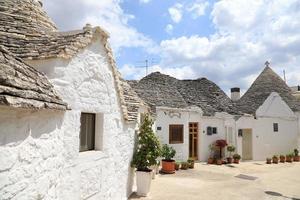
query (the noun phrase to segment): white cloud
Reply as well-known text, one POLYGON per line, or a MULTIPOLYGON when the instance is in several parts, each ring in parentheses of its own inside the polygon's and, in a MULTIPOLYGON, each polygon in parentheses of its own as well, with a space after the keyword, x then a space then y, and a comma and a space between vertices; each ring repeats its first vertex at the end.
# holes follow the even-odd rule
POLYGON ((139 0, 140 3, 144 3, 145 4, 150 2, 152 0, 139 0))
POLYGON ((179 3, 174 4, 172 7, 171 6, 168 10, 170 16, 174 23, 179 23, 181 21, 183 12, 183 5, 179 3))
POLYGON ((211 15, 212 20, 217 32, 207 37, 202 37, 195 35, 188 37, 184 36, 163 41, 160 43, 162 59, 160 66, 171 66, 180 69, 181 65, 185 67, 180 73, 186 74, 186 66, 195 73, 189 78, 203 77, 204 76, 216 82, 226 91, 231 87, 236 86, 240 86, 243 90, 247 89, 257 75, 263 70, 265 60, 271 60, 271 67, 281 76, 284 68, 287 73, 287 80, 290 85, 296 85, 300 83, 300 20, 300 3, 298 0, 282 1, 273 0, 267 1, 262 0, 252 1, 230 0, 225 0, 214 3, 211 15))
POLYGON ((197 1, 192 4, 188 6, 187 7, 187 11, 191 12, 192 14, 192 18, 196 19, 197 18, 201 16, 205 15, 206 11, 207 7, 208 9, 209 3, 208 1, 197 1))
MULTIPOLYGON (((282 76, 282 70, 285 69, 287 73, 287 80, 290 85, 296 85, 300 83, 300 22, 296 19, 300 19, 300 2, 296 0, 286 2, 274 1, 257 1, 223 0, 214 4, 211 16, 217 32, 207 37, 203 37, 196 35, 188 37, 184 36, 166 40, 160 42, 161 62, 157 68, 162 72, 181 78, 191 78, 206 77, 216 82, 227 92, 230 87, 240 86, 244 92, 261 71, 264 67, 264 62, 269 59, 273 68, 278 74, 282 76)), ((140 73, 135 77, 141 77, 145 73, 140 73)))
POLYGON ((151 39, 139 32, 133 27, 128 24, 128 21, 134 18, 134 16, 129 14, 125 13, 120 6, 121 0, 79 0, 75 1, 71 0, 44 0, 44 6, 46 10, 56 23, 61 30, 68 30, 81 29, 86 23, 90 23, 94 26, 100 25, 100 26, 105 28, 109 32, 111 37, 110 41, 112 46, 116 53, 118 53, 118 50, 123 47, 140 47, 144 48, 149 51, 156 47, 154 43, 151 39))
POLYGON ((172 24, 168 24, 165 28, 165 30, 168 34, 172 34, 173 30, 173 25, 172 24))
MULTIPOLYGON (((179 79, 186 79, 192 77, 193 77, 194 73, 192 68, 188 66, 177 67, 167 67, 159 65, 153 65, 148 67, 148 74, 152 73, 153 72, 159 72, 170 75, 179 79), (184 71, 185 71, 185 73, 181 73, 184 71)), ((123 77, 130 77, 130 79, 134 80, 138 80, 145 76, 146 76, 146 69, 144 68, 137 67, 130 65, 126 64, 119 69, 123 77), (132 73, 134 70, 134 74, 132 73)))

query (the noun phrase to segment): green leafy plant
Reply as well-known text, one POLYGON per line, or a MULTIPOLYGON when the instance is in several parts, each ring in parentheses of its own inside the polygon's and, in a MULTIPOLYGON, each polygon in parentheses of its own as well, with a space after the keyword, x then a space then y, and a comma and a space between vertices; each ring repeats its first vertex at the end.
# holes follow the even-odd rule
POLYGON ((242 159, 240 158, 242 157, 238 154, 234 154, 233 157, 233 159, 238 160, 242 159))
POLYGON ((138 171, 149 171, 149 167, 157 164, 157 159, 161 154, 161 150, 159 140, 155 134, 152 129, 153 122, 150 118, 149 115, 146 115, 139 129, 139 133, 138 134, 136 148, 133 157, 132 163, 132 167, 136 167, 138 171))
POLYGON ((299 150, 298 149, 294 149, 294 155, 297 156, 299 155, 299 150))
POLYGON ((227 150, 229 153, 230 158, 231 156, 231 155, 235 150, 235 146, 231 145, 227 146, 227 150))
POLYGON ((272 159, 279 159, 277 155, 273 155, 272 159))
POLYGON ((181 165, 181 169, 185 170, 189 168, 189 163, 187 162, 182 162, 181 165))
POLYGON ((174 160, 172 158, 175 156, 176 152, 174 148, 170 146, 169 146, 166 144, 164 144, 162 148, 161 155, 163 157, 165 161, 170 161, 174 160))

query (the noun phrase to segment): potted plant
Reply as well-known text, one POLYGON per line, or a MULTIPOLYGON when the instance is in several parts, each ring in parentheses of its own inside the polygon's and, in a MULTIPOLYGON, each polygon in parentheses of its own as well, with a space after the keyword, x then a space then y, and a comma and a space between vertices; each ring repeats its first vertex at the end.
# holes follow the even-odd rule
POLYGON ((300 161, 299 150, 298 149, 294 149, 294 156, 293 160, 296 162, 299 162, 300 161))
POLYGON ((210 154, 208 158, 207 164, 213 164, 214 162, 213 154, 215 149, 215 145, 214 144, 210 144, 209 146, 210 154))
POLYGON ((219 148, 219 158, 222 159, 223 155, 222 157, 222 153, 223 147, 224 149, 227 145, 227 144, 226 140, 220 139, 222 140, 216 140, 215 145, 215 146, 219 148))
POLYGON ((187 162, 182 162, 181 165, 181 169, 186 170, 189 168, 189 163, 187 162))
POLYGON ((294 154, 287 154, 286 157, 286 162, 288 162, 292 163, 293 162, 293 158, 294 154))
POLYGON ((270 158, 266 158, 266 162, 267 164, 271 164, 272 163, 272 159, 270 158))
POLYGON ((232 163, 232 156, 231 156, 234 151, 235 151, 235 147, 233 145, 229 145, 228 147, 227 145, 227 150, 229 153, 229 157, 227 157, 227 163, 230 164, 232 163))
POLYGON ((280 157, 280 161, 281 163, 285 163, 286 158, 285 157, 284 155, 280 155, 279 159, 280 157))
POLYGON ((272 161, 274 164, 278 164, 279 160, 278 156, 277 155, 273 155, 272 160, 272 161))
POLYGON ((217 166, 218 165, 222 165, 223 163, 222 159, 221 158, 217 158, 216 161, 217 166))
POLYGON ((180 162, 175 162, 175 170, 179 170, 180 166, 180 162))
POLYGON ((175 157, 176 152, 173 147, 171 147, 166 144, 164 144, 162 148, 161 154, 164 159, 162 161, 162 172, 164 173, 171 174, 175 172, 175 160, 173 160, 174 155, 175 157))
POLYGON ((187 161, 189 164, 189 168, 193 169, 194 167, 195 160, 193 158, 189 158, 187 161))
POLYGON ((157 163, 157 159, 160 155, 160 144, 158 139, 154 133, 152 129, 153 122, 148 115, 146 115, 139 129, 139 132, 137 138, 137 142, 132 161, 132 166, 136 168, 137 195, 142 196, 147 196, 150 190, 152 170, 149 168, 157 163))
POLYGON ((233 157, 234 163, 239 164, 239 162, 241 158, 242 157, 238 154, 234 154, 233 157))

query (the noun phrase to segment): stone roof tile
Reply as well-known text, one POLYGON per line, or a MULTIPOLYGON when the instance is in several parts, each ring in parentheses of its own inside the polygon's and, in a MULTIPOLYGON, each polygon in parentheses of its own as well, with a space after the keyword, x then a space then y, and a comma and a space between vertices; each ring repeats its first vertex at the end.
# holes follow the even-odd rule
POLYGON ((281 77, 277 74, 267 65, 261 73, 253 83, 245 94, 236 102, 237 105, 237 109, 244 113, 251 114, 255 114, 256 111, 264 102, 272 92, 277 92, 293 111, 300 111, 300 103, 292 94, 291 90, 281 77))
POLYGON ((14 57, 14 55, 7 51, 4 47, 0 46, 0 104, 15 107, 29 108, 44 109, 42 108, 64 110, 67 108, 67 104, 62 101, 59 96, 55 92, 53 87, 45 76, 41 73, 36 70, 32 67, 24 63, 21 59, 14 57))

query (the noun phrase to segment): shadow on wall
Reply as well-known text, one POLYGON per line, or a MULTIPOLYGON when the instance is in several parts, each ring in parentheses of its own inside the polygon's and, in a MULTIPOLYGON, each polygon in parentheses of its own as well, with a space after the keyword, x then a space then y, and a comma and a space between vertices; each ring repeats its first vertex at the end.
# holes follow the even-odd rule
POLYGON ((36 138, 47 138, 49 133, 50 134, 56 130, 61 128, 64 116, 64 111, 40 110, 34 110, 15 108, 1 107, 0 112, 0 146, 11 144, 18 144, 25 140, 29 136, 36 138))
MULTIPOLYGON (((132 157, 134 153, 135 148, 136 150, 137 142, 137 138, 138 132, 136 129, 134 132, 134 137, 133 135, 134 140, 134 144, 133 148, 131 152, 131 157, 130 162, 128 168, 127 185, 127 197, 129 197, 133 192, 134 181, 135 173, 135 169, 132 167, 131 166, 132 157)), ((124 129, 123 131, 125 131, 124 129)))

